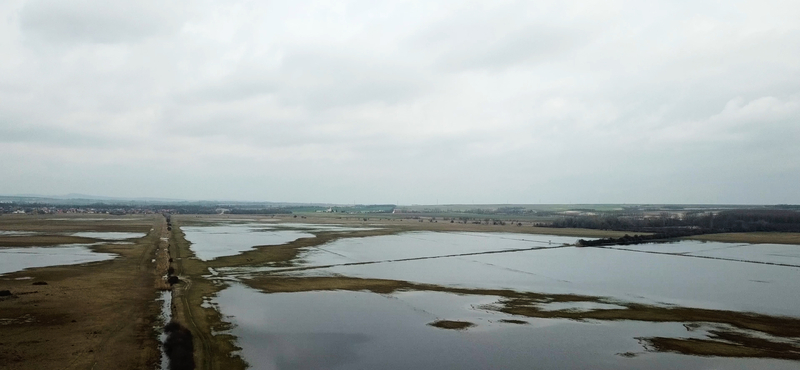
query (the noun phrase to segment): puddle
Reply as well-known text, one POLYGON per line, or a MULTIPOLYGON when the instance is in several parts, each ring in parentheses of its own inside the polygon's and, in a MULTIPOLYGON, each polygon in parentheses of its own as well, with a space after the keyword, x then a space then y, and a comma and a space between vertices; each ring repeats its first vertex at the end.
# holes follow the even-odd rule
POLYGON ((158 322, 154 328, 158 336, 160 345, 159 346, 161 354, 159 367, 158 368, 162 370, 169 370, 169 359, 164 349, 164 344, 167 338, 167 334, 164 332, 164 328, 172 319, 171 307, 172 303, 172 291, 162 291, 157 299, 157 301, 161 302, 161 310, 158 322))
POLYGON ((677 354, 647 352, 638 338, 647 337, 702 338, 708 334, 703 330, 690 331, 681 323, 660 323, 627 321, 595 322, 579 322, 562 319, 524 318, 528 325, 509 324, 500 320, 513 320, 521 317, 480 308, 492 297, 450 294, 439 292, 403 292, 384 295, 365 292, 333 291, 265 294, 235 283, 219 293, 213 302, 233 325, 230 333, 238 338, 237 345, 242 348, 240 355, 255 369, 489 369, 528 369, 532 366, 549 369, 642 369, 708 368, 743 369, 759 368, 780 369, 795 369, 797 362, 776 360, 686 356, 677 354), (448 320, 467 322, 476 325, 465 330, 449 330, 431 327, 430 322, 448 320))
POLYGON ((0 230, 0 236, 27 236, 39 234, 38 232, 26 231, 14 231, 0 230))
POLYGON ((4 274, 22 270, 28 268, 79 264, 107 260, 117 257, 113 254, 93 252, 84 245, 70 245, 68 246, 42 247, 8 248, 0 248, 0 274, 4 274))
POLYGON ((146 233, 116 232, 78 232, 71 235, 73 236, 98 239, 107 240, 111 240, 136 239, 146 236, 146 233))
POLYGON ((220 257, 235 255, 251 249, 256 246, 269 245, 281 245, 304 237, 314 237, 314 234, 293 230, 265 230, 266 225, 256 224, 233 224, 217 226, 189 226, 180 228, 185 234, 186 240, 192 243, 190 248, 200 260, 209 260, 220 257))
POLYGON ((29 314, 24 315, 16 318, 0 318, 0 326, 11 325, 15 325, 26 324, 36 322, 35 318, 29 314))

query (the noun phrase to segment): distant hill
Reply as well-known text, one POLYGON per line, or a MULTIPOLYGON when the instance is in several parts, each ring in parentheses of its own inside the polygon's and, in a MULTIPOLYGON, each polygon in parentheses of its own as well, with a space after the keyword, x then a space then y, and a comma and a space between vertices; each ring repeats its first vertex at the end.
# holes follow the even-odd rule
POLYGON ((109 203, 182 203, 188 200, 163 198, 151 198, 147 197, 137 198, 113 197, 99 196, 74 193, 63 195, 49 195, 31 194, 5 195, 0 195, 0 200, 18 202, 35 202, 61 204, 74 204, 109 203))

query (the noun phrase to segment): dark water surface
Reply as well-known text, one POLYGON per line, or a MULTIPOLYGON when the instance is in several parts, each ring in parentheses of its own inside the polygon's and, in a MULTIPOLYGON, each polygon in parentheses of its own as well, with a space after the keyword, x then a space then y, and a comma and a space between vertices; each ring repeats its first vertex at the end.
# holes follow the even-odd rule
POLYGON ((53 266, 62 265, 70 265, 107 260, 117 257, 115 254, 94 252, 85 245, 75 244, 70 245, 43 247, 30 247, 8 248, 4 247, 0 248, 0 274, 18 271, 28 268, 53 266))
POLYGON ((209 260, 224 256, 236 255, 257 246, 266 245, 278 245, 290 242, 300 238, 315 236, 303 231, 283 229, 278 229, 271 225, 259 224, 229 224, 231 225, 207 226, 189 226, 180 228, 185 234, 186 240, 192 243, 190 248, 200 260, 209 260))
POLYGON ((755 358, 686 355, 654 348, 651 338, 674 338, 684 340, 719 340, 717 333, 737 333, 775 343, 789 343, 800 353, 800 337, 780 337, 726 323, 658 319, 655 314, 673 308, 714 310, 720 317, 757 314, 769 318, 800 319, 800 268, 790 266, 800 251, 797 246, 686 242, 606 248, 580 248, 561 245, 578 239, 536 235, 512 234, 411 232, 395 235, 340 240, 306 249, 296 263, 307 270, 264 268, 223 269, 219 279, 239 279, 212 300, 232 327, 243 357, 254 369, 704 369, 799 369, 799 361, 774 359, 774 353, 755 358), (385 295, 363 291, 319 291, 288 293, 266 293, 247 287, 248 279, 269 276, 386 279, 445 287, 437 291, 404 289, 385 295), (531 301, 540 314, 530 316, 500 312, 509 306, 509 298, 475 290, 476 288, 545 295, 544 301, 531 301), (640 303, 654 308, 650 316, 634 319, 568 319, 581 312, 623 311, 640 303), (428 325, 439 320, 464 321, 475 325, 465 330, 442 329, 428 325), (588 298, 572 302, 546 301, 558 294, 577 294, 588 298), (470 290, 470 294, 453 294, 450 289, 470 290), (765 264, 776 260, 785 265, 765 264))
POLYGON ((520 318, 477 308, 486 301, 486 297, 462 296, 447 293, 415 292, 384 295, 362 292, 316 292, 265 294, 237 284, 221 292, 216 302, 224 315, 230 317, 235 326, 232 330, 242 348, 241 354, 254 369, 641 369, 798 369, 798 363, 792 361, 699 357, 665 353, 645 353, 637 338, 644 336, 700 336, 678 323, 656 323, 627 321, 613 322, 581 322, 559 319, 524 319, 528 324, 503 323, 497 320, 520 318), (478 325, 468 330, 445 330, 426 325, 437 319, 467 320, 478 325), (635 357, 624 357, 621 353, 633 353, 635 357))

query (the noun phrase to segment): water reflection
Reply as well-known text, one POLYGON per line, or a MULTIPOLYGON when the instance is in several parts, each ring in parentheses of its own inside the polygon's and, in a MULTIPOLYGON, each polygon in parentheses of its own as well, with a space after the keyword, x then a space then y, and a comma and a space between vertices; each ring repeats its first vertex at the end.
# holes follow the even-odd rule
POLYGON ((638 249, 564 247, 561 242, 572 242, 574 238, 512 234, 411 232, 394 235, 342 239, 308 249, 292 262, 298 267, 283 269, 256 267, 219 268, 213 279, 242 279, 218 294, 215 304, 234 326, 232 330, 245 360, 258 369, 409 369, 483 369, 487 368, 526 369, 533 367, 552 369, 669 369, 673 368, 780 369, 796 368, 800 352, 800 287, 796 283, 800 268, 760 264, 770 258, 792 258, 798 253, 796 247, 692 242, 631 246, 638 249), (440 321, 472 324, 457 331, 428 325, 440 321), (701 258, 706 254, 720 255, 736 261, 701 258))
POLYGON ((145 233, 125 232, 78 232, 72 234, 73 236, 106 240, 112 240, 135 239, 141 238, 146 235, 145 233))
POLYGON ((444 292, 420 291, 399 291, 389 294, 377 294, 365 292, 335 291, 264 294, 237 283, 219 293, 215 301, 221 312, 235 324, 231 333, 237 337, 242 356, 255 369, 526 369, 535 368, 558 369, 672 369, 676 368, 775 369, 795 369, 797 362, 784 360, 685 356, 673 353, 678 347, 654 348, 661 337, 683 341, 708 341, 721 332, 733 333, 723 325, 688 327, 681 321, 575 321, 557 317, 530 317, 514 315, 486 308, 482 303, 489 297, 478 295, 460 295, 444 292), (466 330, 448 330, 431 327, 429 323, 441 319, 456 320, 476 324, 466 330), (524 317, 529 325, 510 324, 506 322, 524 317))
POLYGON ((297 223, 278 223, 273 226, 280 228, 288 228, 305 230, 310 231, 331 231, 338 232, 361 231, 377 230, 382 229, 377 227, 366 227, 350 226, 346 226, 335 224, 319 224, 297 223))
POLYGON ((306 265, 314 266, 356 262, 379 261, 388 261, 400 259, 416 258, 510 250, 538 248, 550 248, 576 242, 576 238, 545 235, 524 235, 504 233, 452 233, 430 232, 408 232, 395 235, 376 236, 365 238, 344 238, 315 248, 311 248, 300 257, 306 265))
MULTIPOLYGON (((402 280, 446 286, 493 289, 506 289, 561 294, 569 293, 610 297, 647 304, 671 304, 691 307, 748 311, 777 315, 800 316, 800 284, 795 283, 800 276, 798 268, 689 257, 685 256, 631 252, 622 250, 567 247, 508 253, 497 253, 464 257, 430 259, 382 263, 334 266, 327 268, 293 272, 310 276, 333 276, 340 275, 367 278, 402 280)), ((247 269, 239 269, 238 273, 246 273, 247 269)))
POLYGON ((368 336, 361 334, 337 333, 266 333, 244 329, 237 332, 242 340, 257 343, 257 350, 249 351, 247 360, 254 368, 269 369, 295 369, 300 370, 342 367, 357 362, 359 358, 356 349, 359 345, 368 341, 368 336))
POLYGON ((84 245, 72 245, 68 246, 44 247, 4 248, 0 248, 0 274, 3 274, 22 270, 27 268, 77 264, 107 260, 115 257, 115 254, 93 252, 84 245))
POLYGON ((161 310, 156 328, 156 332, 158 333, 159 343, 159 348, 161 353, 160 360, 160 370, 169 370, 169 359, 164 348, 164 344, 167 339, 167 335, 163 328, 172 320, 172 291, 168 290, 160 293, 157 301, 161 303, 161 310))
POLYGON ((187 226, 181 228, 185 235, 186 240, 192 243, 190 247, 197 257, 203 260, 210 260, 218 257, 235 255, 251 249, 256 246, 285 244, 300 238, 313 237, 313 234, 295 230, 271 230, 268 225, 258 224, 233 224, 217 226, 187 226))
POLYGON ((0 230, 0 236, 27 236, 39 234, 37 232, 29 231, 25 231, 5 230, 0 230))

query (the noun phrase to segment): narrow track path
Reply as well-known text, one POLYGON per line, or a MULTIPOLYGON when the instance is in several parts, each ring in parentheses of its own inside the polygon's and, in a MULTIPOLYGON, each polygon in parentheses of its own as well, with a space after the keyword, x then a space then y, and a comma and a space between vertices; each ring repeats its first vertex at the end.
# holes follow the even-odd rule
MULTIPOLYGON (((183 247, 186 242, 179 227, 173 226, 169 235, 170 245, 170 256, 172 256, 176 275, 181 279, 183 286, 173 286, 173 303, 178 299, 185 315, 186 321, 182 323, 192 332, 195 345, 195 352, 196 368, 211 370, 216 368, 213 364, 213 357, 210 334, 203 331, 197 323, 192 307, 187 294, 192 288, 192 280, 186 272, 184 264, 184 259, 189 257, 183 247)), ((179 316, 177 312, 173 312, 173 317, 179 316)))

